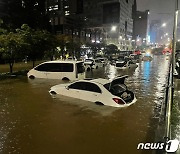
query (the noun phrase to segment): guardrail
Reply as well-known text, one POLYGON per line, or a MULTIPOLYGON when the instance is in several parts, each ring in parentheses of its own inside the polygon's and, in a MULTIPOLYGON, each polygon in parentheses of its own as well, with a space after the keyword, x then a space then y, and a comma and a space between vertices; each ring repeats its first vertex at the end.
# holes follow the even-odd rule
POLYGON ((170 64, 168 78, 168 84, 166 90, 165 108, 165 118, 164 116, 165 124, 165 133, 164 135, 166 140, 171 139, 171 114, 173 102, 173 94, 174 90, 173 77, 173 71, 172 64, 170 64))

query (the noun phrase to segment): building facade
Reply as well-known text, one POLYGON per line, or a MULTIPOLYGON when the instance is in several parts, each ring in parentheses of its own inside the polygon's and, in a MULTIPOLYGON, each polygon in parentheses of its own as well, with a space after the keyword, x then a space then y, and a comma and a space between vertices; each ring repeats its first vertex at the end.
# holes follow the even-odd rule
POLYGON ((133 31, 132 6, 133 8, 134 0, 99 0, 98 2, 95 0, 84 0, 84 13, 85 15, 88 19, 91 27, 95 26, 96 30, 98 28, 101 32, 103 36, 103 40, 108 44, 113 44, 117 45, 120 50, 130 50, 131 48, 131 43, 133 31))
POLYGON ((132 46, 133 26, 133 19, 132 14, 133 10, 134 0, 77 0, 47 0, 47 11, 49 15, 52 27, 52 31, 56 33, 65 34, 72 34, 72 36, 83 38, 94 43, 106 42, 108 44, 113 44, 117 45, 120 50, 131 50, 132 46))
POLYGON ((48 15, 49 15, 50 20, 49 21, 51 25, 52 29, 52 32, 56 34, 63 34, 70 35, 74 38, 78 38, 82 40, 82 41, 86 41, 90 40, 90 33, 87 29, 86 31, 86 21, 83 14, 83 0, 47 0, 47 7, 46 5, 48 15))

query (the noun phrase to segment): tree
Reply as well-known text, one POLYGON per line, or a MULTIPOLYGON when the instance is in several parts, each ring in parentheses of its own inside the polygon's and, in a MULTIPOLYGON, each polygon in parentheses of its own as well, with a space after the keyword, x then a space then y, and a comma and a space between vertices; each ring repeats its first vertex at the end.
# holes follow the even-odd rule
POLYGON ((69 42, 73 41, 72 40, 71 36, 70 36, 63 34, 62 35, 58 35, 56 36, 57 42, 57 46, 60 47, 61 51, 61 52, 62 57, 65 53, 66 46, 69 42))
POLYGON ((118 49, 118 47, 117 46, 113 44, 110 44, 106 46, 106 54, 110 54, 117 53, 118 49))
POLYGON ((23 50, 24 50, 24 54, 25 52, 29 58, 33 61, 33 68, 35 65, 35 61, 38 59, 42 59, 45 53, 45 51, 50 50, 55 48, 56 46, 51 38, 52 39, 54 38, 50 33, 44 30, 35 30, 31 28, 26 24, 25 24, 20 27, 22 28, 17 30, 17 31, 21 36, 23 39, 25 43, 23 50))
POLYGON ((45 35, 44 37, 44 41, 45 45, 44 43, 45 52, 45 56, 50 58, 50 60, 53 60, 53 58, 58 56, 58 49, 57 51, 58 42, 55 35, 52 34, 48 32, 47 32, 43 35, 45 35))
POLYGON ((16 59, 21 58, 22 54, 21 51, 23 50, 21 50, 24 43, 22 38, 19 34, 11 32, 7 34, 4 34, 0 35, 0 51, 5 59, 8 61, 10 69, 10 73, 14 72, 13 71, 13 68, 14 62, 16 59))

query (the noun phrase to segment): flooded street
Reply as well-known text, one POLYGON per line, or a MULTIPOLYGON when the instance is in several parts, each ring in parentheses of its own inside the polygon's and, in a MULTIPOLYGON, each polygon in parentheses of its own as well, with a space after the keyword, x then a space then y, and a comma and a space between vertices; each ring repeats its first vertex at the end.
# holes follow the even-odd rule
POLYGON ((109 65, 104 68, 100 68, 92 72, 88 72, 86 76, 89 78, 93 77, 96 78, 100 77, 109 79, 113 79, 115 76, 127 74, 130 76, 126 81, 127 86, 136 94, 137 102, 133 105, 126 108, 116 108, 104 106, 98 106, 93 103, 87 102, 66 97, 52 97, 48 92, 51 86, 55 85, 63 82, 56 80, 41 80, 43 79, 28 80, 27 77, 22 77, 14 79, 2 80, 0 82, 0 153, 5 154, 13 153, 18 154, 112 154, 128 154, 151 153, 152 151, 137 150, 138 143, 143 142, 153 142, 160 110, 160 105, 163 101, 166 78, 168 71, 168 60, 163 56, 154 56, 152 62, 141 62, 137 68, 124 71, 116 70, 114 66, 109 65))

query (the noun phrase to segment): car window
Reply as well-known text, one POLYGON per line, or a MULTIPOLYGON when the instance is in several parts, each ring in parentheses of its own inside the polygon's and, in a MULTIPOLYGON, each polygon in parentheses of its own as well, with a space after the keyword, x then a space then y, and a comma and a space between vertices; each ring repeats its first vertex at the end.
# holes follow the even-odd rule
POLYGON ((74 68, 73 70, 73 64, 69 63, 46 63, 44 64, 40 65, 34 69, 38 71, 49 72, 73 72, 74 68))
POLYGON ((73 89, 84 90, 85 89, 85 85, 84 82, 77 82, 75 83, 74 83, 68 86, 68 88, 73 89))
POLYGON ((86 90, 89 91, 94 92, 101 93, 101 90, 96 84, 92 83, 86 82, 86 90))
POLYGON ((75 89, 88 91, 93 92, 101 93, 102 91, 101 90, 96 84, 88 82, 77 82, 72 84, 68 87, 71 89, 75 89))
POLYGON ((124 62, 122 63, 116 63, 116 67, 122 67, 127 63, 124 62))

